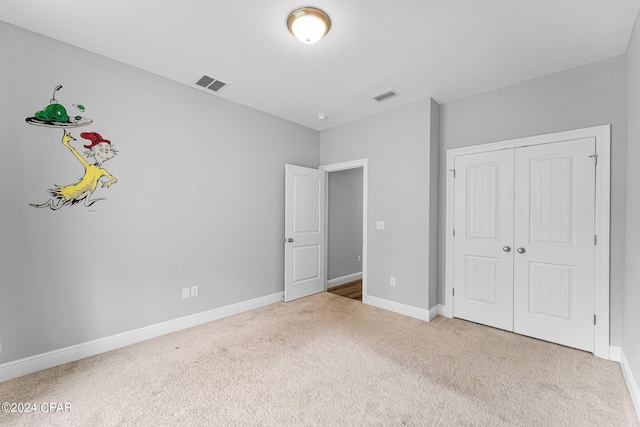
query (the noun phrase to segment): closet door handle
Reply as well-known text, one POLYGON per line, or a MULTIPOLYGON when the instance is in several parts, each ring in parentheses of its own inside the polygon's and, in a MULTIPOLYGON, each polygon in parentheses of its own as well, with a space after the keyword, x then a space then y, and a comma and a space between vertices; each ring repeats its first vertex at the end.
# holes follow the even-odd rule
POLYGON ((526 252, 524 248, 522 247, 521 247, 517 249, 517 252, 521 254, 525 253, 526 252))
POLYGON ((511 250, 510 246, 505 246, 502 248, 504 252, 510 252, 511 250))

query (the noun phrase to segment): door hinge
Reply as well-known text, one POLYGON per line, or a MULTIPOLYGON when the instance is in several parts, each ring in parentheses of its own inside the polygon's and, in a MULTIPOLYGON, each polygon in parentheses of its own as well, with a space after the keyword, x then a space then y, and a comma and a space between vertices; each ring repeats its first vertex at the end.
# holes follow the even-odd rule
POLYGON ((594 158, 594 165, 597 166, 598 162, 598 154, 596 154, 588 156, 594 158))
POLYGON ((594 325, 596 325, 596 321, 597 319, 595 313, 593 317, 594 325))
POLYGON ((454 238, 455 236, 455 227, 453 230, 453 234, 452 232, 454 238))
POLYGON ((452 288, 452 296, 455 296, 455 288, 452 288))
POLYGON ((455 180, 456 174, 456 170, 454 169, 449 170, 452 172, 453 172, 453 177, 455 180))
POLYGON ((594 235, 594 245, 597 245, 597 235, 594 235))

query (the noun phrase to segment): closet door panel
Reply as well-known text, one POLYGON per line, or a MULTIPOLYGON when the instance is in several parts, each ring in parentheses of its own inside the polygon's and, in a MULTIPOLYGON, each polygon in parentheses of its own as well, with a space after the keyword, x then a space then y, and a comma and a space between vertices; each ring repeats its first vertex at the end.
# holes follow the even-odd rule
POLYGON ((507 330, 513 330, 513 253, 511 249, 513 238, 513 163, 514 159, 513 149, 476 154, 459 156, 455 159, 455 227, 454 250, 454 316, 468 320, 507 330))
POLYGON ((595 152, 595 140, 590 138, 515 149, 515 171, 514 270, 514 332, 589 351, 594 351, 594 242, 595 164, 592 156, 595 152))

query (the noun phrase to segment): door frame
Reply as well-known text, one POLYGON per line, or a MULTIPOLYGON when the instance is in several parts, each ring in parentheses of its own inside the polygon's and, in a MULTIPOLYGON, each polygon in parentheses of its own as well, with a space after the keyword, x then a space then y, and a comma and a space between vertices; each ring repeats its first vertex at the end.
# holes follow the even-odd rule
MULTIPOLYGON (((363 228, 362 255, 362 302, 366 304, 369 303, 368 298, 368 277, 367 273, 368 267, 368 239, 367 235, 368 201, 368 158, 355 160, 320 166, 319 169, 327 173, 353 169, 362 168, 363 172, 362 179, 363 204, 362 209, 363 228)), ((325 292, 327 288, 328 268, 328 205, 329 187, 327 184, 325 187, 325 283, 325 292)))
POLYGON ((609 360, 610 356, 609 330, 610 318, 609 302, 610 298, 609 266, 610 243, 610 170, 611 166, 610 145, 611 124, 528 137, 447 150, 446 205, 446 222, 445 226, 446 242, 444 316, 453 318, 453 276, 454 272, 453 259, 454 193, 454 164, 456 156, 565 141, 586 138, 595 138, 598 167, 596 171, 595 206, 595 233, 597 237, 595 248, 595 302, 594 313, 598 318, 595 326, 594 355, 609 360))

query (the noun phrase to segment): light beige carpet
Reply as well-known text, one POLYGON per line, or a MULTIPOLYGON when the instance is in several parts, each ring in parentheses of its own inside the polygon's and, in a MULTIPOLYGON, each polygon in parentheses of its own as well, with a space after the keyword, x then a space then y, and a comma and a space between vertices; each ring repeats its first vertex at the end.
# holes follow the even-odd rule
POLYGON ((281 426, 404 426, 639 426, 638 421, 618 363, 601 360, 590 354, 459 320, 439 317, 427 323, 326 293, 287 303, 276 304, 0 384, 0 402, 70 403, 71 413, 0 414, 1 426, 281 426))

